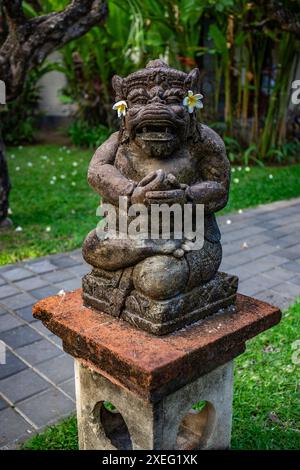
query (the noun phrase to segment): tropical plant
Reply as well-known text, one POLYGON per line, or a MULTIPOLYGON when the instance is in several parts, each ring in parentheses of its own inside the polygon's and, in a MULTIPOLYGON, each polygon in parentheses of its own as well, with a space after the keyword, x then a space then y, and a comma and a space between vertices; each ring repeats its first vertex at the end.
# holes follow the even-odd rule
POLYGON ((108 138, 112 131, 104 125, 100 124, 95 126, 91 126, 87 121, 75 120, 71 125, 69 129, 69 133, 72 140, 73 144, 77 146, 97 148, 99 146, 108 138))

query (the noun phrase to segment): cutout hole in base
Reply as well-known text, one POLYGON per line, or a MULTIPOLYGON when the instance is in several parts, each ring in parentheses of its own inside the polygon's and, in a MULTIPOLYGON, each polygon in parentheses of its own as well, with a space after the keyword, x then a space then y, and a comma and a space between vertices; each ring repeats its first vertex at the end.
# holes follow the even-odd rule
POLYGON ((97 404, 94 410, 94 415, 103 429, 106 436, 114 447, 119 450, 132 450, 132 446, 130 434, 127 426, 121 414, 113 404, 109 402, 105 401, 97 404))
POLYGON ((176 448, 179 450, 194 450, 203 448, 212 434, 215 422, 215 418, 216 414, 213 406, 210 402, 202 401, 192 407, 192 408, 183 418, 179 426, 177 437, 177 443, 176 448))

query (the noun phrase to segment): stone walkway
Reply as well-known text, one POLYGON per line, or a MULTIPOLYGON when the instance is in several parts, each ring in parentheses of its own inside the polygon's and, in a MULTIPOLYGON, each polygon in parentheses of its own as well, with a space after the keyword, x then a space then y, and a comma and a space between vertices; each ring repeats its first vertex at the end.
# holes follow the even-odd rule
MULTIPOLYGON (((68 291, 80 287, 82 275, 90 270, 82 259, 80 249, 69 253, 59 254, 0 268, 0 340, 6 344, 6 364, 1 364, 1 349, 0 354, 0 448, 11 448, 34 433, 74 412, 75 408, 73 369, 73 359, 62 351, 61 342, 37 321, 32 318, 31 311, 32 305, 39 299, 56 294, 62 289, 68 291)), ((224 256, 223 257, 222 270, 236 274, 240 277, 240 292, 269 302, 284 308, 291 304, 300 293, 300 198, 263 206, 218 219, 222 234, 224 256)))

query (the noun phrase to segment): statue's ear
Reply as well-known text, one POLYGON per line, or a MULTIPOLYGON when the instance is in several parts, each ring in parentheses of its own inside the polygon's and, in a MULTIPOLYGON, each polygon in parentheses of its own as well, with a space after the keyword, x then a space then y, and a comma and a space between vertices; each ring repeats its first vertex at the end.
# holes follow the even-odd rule
POLYGON ((189 72, 185 80, 185 84, 187 88, 191 89, 194 91, 199 91, 200 85, 200 72, 198 68, 195 68, 189 72))
POLYGON ((114 75, 112 79, 112 86, 115 92, 116 96, 117 99, 121 99, 124 98, 123 81, 124 81, 120 76, 116 75, 114 75))

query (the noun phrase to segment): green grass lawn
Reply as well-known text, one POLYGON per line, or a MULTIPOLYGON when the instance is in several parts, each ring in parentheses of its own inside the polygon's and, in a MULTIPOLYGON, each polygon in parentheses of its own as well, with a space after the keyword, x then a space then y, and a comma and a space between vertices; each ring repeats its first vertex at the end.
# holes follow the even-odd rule
MULTIPOLYGON (((292 356, 293 352, 292 343, 300 338, 300 297, 297 303, 284 313, 282 321, 279 325, 248 342, 247 352, 235 360, 235 386, 234 391, 232 449, 254 450, 300 449, 300 365, 293 364, 292 356)), ((32 438, 23 445, 23 449, 31 449, 38 450, 63 449, 68 450, 77 449, 77 430, 75 416, 57 425, 50 427, 43 433, 32 438)))
MULTIPOLYGON (((11 194, 10 203, 14 228, 1 232, 0 249, 0 265, 80 247, 85 236, 96 224, 98 220, 95 214, 99 198, 88 185, 86 181, 86 176, 88 164, 92 156, 92 151, 48 145, 50 146, 34 146, 11 148, 7 151, 8 161, 13 187, 11 194)), ((229 205, 222 213, 270 202, 300 196, 300 164, 287 167, 267 168, 252 167, 249 172, 245 169, 234 168, 229 205)))

